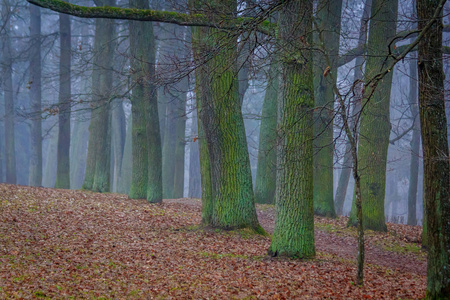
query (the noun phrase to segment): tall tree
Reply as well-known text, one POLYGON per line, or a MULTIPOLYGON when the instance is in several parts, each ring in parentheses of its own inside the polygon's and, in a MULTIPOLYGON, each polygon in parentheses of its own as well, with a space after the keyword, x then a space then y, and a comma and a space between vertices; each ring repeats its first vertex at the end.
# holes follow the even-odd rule
MULTIPOLYGON (((351 148, 350 138, 347 137, 346 145, 343 163, 343 168, 341 174, 340 174, 335 196, 335 204, 336 212, 339 216, 343 214, 343 209, 350 177, 353 163, 351 148)), ((356 122, 359 117, 361 108, 361 104, 363 79, 363 66, 365 58, 364 55, 358 55, 355 61, 355 64, 353 82, 354 86, 353 91, 354 97, 352 105, 353 107, 352 114, 352 118, 350 118, 350 128, 352 132, 356 122)), ((364 49, 367 39, 367 29, 370 15, 370 11, 372 0, 365 0, 364 9, 360 24, 358 47, 364 49)))
MULTIPOLYGON (((389 72, 386 76, 375 85, 366 85, 363 96, 360 129, 360 137, 358 147, 358 153, 359 161, 364 228, 379 231, 386 231, 384 208, 384 203, 386 176, 387 152, 389 143, 390 127, 390 116, 389 112, 392 77, 393 72, 389 72)), ((392 39, 396 35, 397 22, 398 0, 373 0, 372 3, 367 50, 367 60, 365 70, 365 82, 367 83, 374 78, 377 74, 386 69, 392 60, 389 47, 392 39)), ((349 224, 356 225, 356 210, 354 202, 350 216, 349 224)))
POLYGON ((15 145, 14 102, 14 98, 12 76, 12 60, 10 35, 9 31, 11 27, 11 22, 10 20, 12 12, 9 0, 3 0, 3 6, 1 11, 2 21, 4 22, 3 31, 1 36, 2 56, 1 54, 2 76, 2 87, 4 95, 5 109, 4 125, 5 135, 5 150, 6 172, 6 183, 15 184, 16 182, 16 168, 15 145))
POLYGON ((320 0, 318 4, 317 20, 316 21, 318 34, 323 36, 324 44, 322 47, 326 53, 317 52, 315 55, 314 74, 315 89, 314 93, 315 99, 315 112, 314 125, 315 132, 314 145, 315 149, 314 162, 314 210, 316 214, 331 217, 336 217, 333 198, 333 162, 334 148, 333 131, 334 107, 334 96, 333 87, 336 83, 331 80, 336 77, 327 76, 327 72, 333 72, 337 74, 340 39, 340 31, 342 4, 342 0, 320 0), (328 66, 325 62, 323 55, 327 55, 331 64, 328 66))
POLYGON ((29 185, 34 186, 41 186, 42 182, 42 133, 41 108, 41 21, 40 8, 34 5, 30 4, 30 41, 32 46, 30 48, 30 78, 29 82, 30 86, 30 105, 32 113, 30 139, 30 146, 31 150, 29 178, 29 185))
POLYGON ((312 40, 312 26, 313 0, 297 0, 284 2, 280 12, 279 23, 279 40, 282 48, 281 67, 280 96, 278 100, 279 126, 280 135, 278 153, 276 203, 276 221, 271 244, 269 250, 269 254, 275 256, 285 256, 301 258, 309 258, 315 256, 314 235, 313 180, 313 129, 312 125, 314 100, 312 53, 310 47, 312 40))
POLYGON ((428 257, 427 280, 427 299, 450 299, 450 169, 449 152, 447 136, 447 121, 445 112, 444 83, 444 76, 442 58, 442 11, 445 0, 417 0, 418 28, 424 34, 418 45, 419 108, 421 124, 421 132, 423 144, 424 168, 424 199, 427 217, 427 233, 428 257))
MULTIPOLYGON (((110 126, 110 101, 112 86, 112 79, 113 57, 115 45, 114 41, 115 31, 114 20, 108 19, 97 19, 95 25, 94 55, 92 77, 92 100, 91 104, 92 110, 89 131, 88 153, 86 167, 85 180, 83 184, 83 188, 99 192, 110 192, 110 155, 111 151, 110 126)), ((96 6, 114 6, 115 0, 94 0, 96 6)))
POLYGON ((273 61, 268 72, 268 81, 262 109, 260 132, 258 152, 258 157, 255 187, 255 202, 260 203, 275 203, 276 179, 277 145, 277 100, 279 85, 279 73, 278 62, 273 61))
POLYGON ((70 188, 70 129, 71 107, 71 31, 70 16, 65 14, 59 13, 59 20, 60 44, 59 89, 59 96, 58 107, 59 111, 58 118, 58 126, 57 163, 57 170, 55 186, 57 188, 70 188))
MULTIPOLYGON (((156 88, 154 83, 155 67, 155 40, 153 32, 153 26, 151 22, 130 21, 129 25, 130 35, 130 47, 133 88, 132 93, 132 158, 133 162, 132 179, 129 198, 145 198, 150 202, 162 202, 162 160, 161 143, 156 88)), ((142 0, 130 0, 130 6, 134 8, 149 9, 148 1, 142 0)))
MULTIPOLYGON (((209 162, 209 170, 204 170, 205 165, 201 166, 202 172, 202 181, 210 179, 211 185, 211 198, 207 199, 209 193, 202 188, 203 207, 202 212, 203 223, 211 226, 228 229, 250 227, 261 233, 262 231, 257 219, 253 196, 251 172, 238 88, 238 74, 235 62, 237 42, 237 36, 229 36, 225 33, 214 29, 200 30, 192 32, 192 37, 194 49, 194 59, 198 66, 201 62, 202 53, 208 56, 207 66, 196 72, 196 84, 198 115, 201 122, 201 128, 199 125, 199 135, 203 131, 207 147, 209 162), (220 48, 216 46, 226 41, 220 48)), ((191 5, 194 13, 196 8, 212 17, 212 13, 219 13, 228 18, 232 18, 237 9, 236 1, 229 0, 227 1, 214 1, 207 6, 203 1, 193 1, 191 5)), ((203 150, 200 144, 201 162, 203 150)))

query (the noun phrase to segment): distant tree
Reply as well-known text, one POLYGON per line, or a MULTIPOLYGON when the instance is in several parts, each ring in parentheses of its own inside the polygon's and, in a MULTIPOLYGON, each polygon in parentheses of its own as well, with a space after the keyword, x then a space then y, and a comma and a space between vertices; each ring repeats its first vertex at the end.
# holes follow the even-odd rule
MULTIPOLYGON (((115 46, 114 40, 115 32, 114 20, 104 19, 97 19, 95 25, 94 55, 92 77, 92 96, 91 105, 92 109, 89 130, 89 137, 85 177, 83 188, 99 192, 110 192, 110 157, 111 149, 110 106, 112 86, 112 77, 113 57, 115 46)), ((115 0, 95 0, 96 5, 101 6, 103 5, 114 6, 115 0)))
POLYGON ((275 203, 277 158, 277 101, 279 85, 279 71, 278 62, 273 61, 268 72, 268 81, 262 109, 260 131, 256 177, 255 188, 255 203, 275 203))
POLYGON ((6 182, 12 184, 16 184, 16 166, 15 143, 15 124, 14 97, 12 75, 12 64, 11 43, 10 34, 12 9, 9 0, 2 0, 3 8, 2 6, 1 14, 3 25, 3 29, 1 33, 1 51, 2 85, 2 89, 4 94, 5 110, 4 123, 5 137, 5 151, 6 173, 6 182))
POLYGON ((34 186, 42 186, 42 131, 41 108, 41 86, 42 82, 41 77, 41 41, 41 19, 40 8, 34 5, 30 4, 30 40, 31 44, 30 51, 30 78, 29 82, 30 92, 30 108, 32 113, 30 139, 30 146, 31 150, 29 178, 29 185, 34 186))
MULTIPOLYGON (((335 204, 336 212, 339 216, 343 214, 343 209, 352 168, 353 162, 351 144, 348 137, 347 138, 342 168, 342 172, 340 174, 335 196, 335 204)), ((355 121, 359 118, 361 107, 361 103, 363 83, 363 66, 365 58, 364 55, 358 55, 355 60, 355 64, 353 82, 354 85, 353 90, 354 97, 353 98, 351 117, 349 115, 350 127, 352 132, 357 122, 355 121)), ((372 0, 365 0, 363 13, 360 24, 359 35, 357 48, 365 49, 365 46, 367 38, 368 25, 372 0)))
MULTIPOLYGON (((162 160, 161 143, 157 99, 157 91, 154 83, 155 69, 155 41, 152 23, 148 22, 130 21, 129 25, 130 37, 130 56, 132 72, 132 80, 133 84, 132 91, 132 156, 133 163, 132 174, 132 179, 130 191, 130 198, 146 198, 149 202, 156 203, 162 201, 162 160)), ((132 7, 142 9, 149 9, 148 1, 142 0, 130 0, 129 4, 132 7)))
POLYGON ((60 46, 59 85, 58 119, 58 127, 57 160, 57 169, 55 187, 70 189, 70 129, 71 107, 71 25, 70 16, 65 14, 59 13, 59 20, 60 46))

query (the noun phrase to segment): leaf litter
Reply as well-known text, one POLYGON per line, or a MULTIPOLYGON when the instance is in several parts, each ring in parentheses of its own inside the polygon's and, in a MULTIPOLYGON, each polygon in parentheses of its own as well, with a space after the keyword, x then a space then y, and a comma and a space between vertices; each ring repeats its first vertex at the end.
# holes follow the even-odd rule
MULTIPOLYGON (((425 297, 426 277, 426 260, 422 251, 399 251, 411 244, 420 246, 420 227, 389 224, 389 234, 369 233, 366 244, 368 248, 363 288, 355 286, 356 262, 356 242, 352 229, 346 229, 346 218, 333 219, 316 218, 316 258, 312 260, 277 259, 266 256, 271 238, 255 235, 245 230, 225 231, 201 228, 201 202, 195 199, 180 199, 166 200, 161 204, 150 204, 143 200, 129 200, 126 195, 106 193, 102 194, 83 191, 40 188, 0 184, 0 299, 68 299, 296 299, 416 299, 425 297)), ((274 206, 258 205, 257 210, 261 224, 269 233, 274 227, 274 206)))

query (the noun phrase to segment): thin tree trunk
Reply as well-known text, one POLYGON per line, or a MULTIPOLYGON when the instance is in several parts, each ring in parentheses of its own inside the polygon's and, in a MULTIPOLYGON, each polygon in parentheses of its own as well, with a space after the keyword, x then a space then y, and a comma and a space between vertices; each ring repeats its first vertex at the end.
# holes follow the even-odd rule
POLYGON ((30 80, 29 84, 30 88, 30 105, 32 113, 30 139, 30 160, 29 183, 30 186, 42 186, 42 132, 41 109, 41 19, 40 8, 30 4, 30 34, 31 34, 30 38, 32 47, 30 49, 30 80))
POLYGON ((197 117, 197 113, 195 109, 192 113, 191 136, 192 139, 189 142, 190 151, 189 154, 190 158, 189 171, 189 189, 188 198, 202 198, 201 189, 200 166, 199 151, 198 130, 197 117))
POLYGON ((59 15, 60 37, 60 47, 61 51, 60 58, 60 74, 59 80, 60 84, 58 109, 59 108, 58 128, 57 165, 55 188, 61 188, 70 189, 70 129, 71 107, 70 103, 71 91, 71 34, 70 15, 61 14, 59 15))
POLYGON ((125 121, 125 114, 123 108, 121 99, 113 100, 112 117, 112 123, 111 127, 112 133, 112 138, 114 158, 113 163, 113 172, 112 191, 117 193, 118 187, 119 179, 122 162, 125 143, 125 130, 126 126, 125 121))
POLYGON ((417 225, 416 207, 417 201, 418 178, 420 142, 420 127, 419 114, 417 100, 417 84, 418 80, 417 75, 417 57, 415 53, 411 53, 410 68, 410 90, 409 99, 410 109, 414 124, 410 145, 411 147, 411 155, 409 184, 408 195, 408 210, 407 225, 417 225))
POLYGON ((9 0, 3 0, 3 7, 1 11, 2 17, 4 24, 4 32, 2 35, 2 88, 4 93, 5 111, 4 123, 5 133, 5 150, 6 172, 6 183, 16 184, 16 168, 15 145, 14 102, 12 76, 11 41, 9 35, 9 29, 11 28, 10 19, 11 13, 9 0))

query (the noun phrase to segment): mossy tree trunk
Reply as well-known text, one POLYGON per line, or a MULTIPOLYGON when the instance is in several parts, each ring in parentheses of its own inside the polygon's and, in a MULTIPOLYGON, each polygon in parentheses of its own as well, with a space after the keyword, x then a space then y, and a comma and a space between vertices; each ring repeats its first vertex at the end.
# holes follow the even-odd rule
MULTIPOLYGON (((151 22, 130 21, 129 25, 130 35, 130 48, 133 86, 132 93, 132 156, 133 162, 131 187, 129 194, 130 198, 146 198, 149 202, 156 203, 162 201, 162 163, 161 140, 158 111, 157 96, 156 88, 153 81, 155 74, 155 40, 153 32, 153 26, 151 22)), ((142 0, 130 0, 130 6, 134 8, 149 9, 148 1, 142 0)))
POLYGON ((15 145, 15 138, 14 97, 12 75, 12 66, 11 43, 9 32, 11 25, 10 19, 12 12, 9 0, 3 0, 3 6, 1 10, 1 14, 4 25, 1 42, 2 50, 1 57, 2 79, 2 89, 4 94, 5 112, 4 122, 5 134, 4 138, 5 142, 6 183, 16 184, 16 168, 15 145))
POLYGON ((271 204, 275 203, 276 179, 277 145, 277 98, 279 86, 279 73, 278 62, 272 62, 269 73, 267 86, 262 109, 260 132, 258 154, 255 188, 255 203, 267 203, 271 204))
POLYGON ((325 53, 317 52, 315 55, 314 74, 315 92, 314 90, 315 102, 315 107, 314 128, 315 132, 314 143, 314 208, 315 214, 330 217, 335 217, 336 215, 333 198, 333 162, 334 148, 333 131, 334 109, 334 98, 333 87, 336 83, 337 73, 339 54, 342 0, 328 1, 330 0, 322 0, 318 2, 317 23, 316 31, 323 36, 324 44, 320 47, 324 49, 325 53), (326 76, 327 70, 336 74, 336 76, 326 76), (327 55, 331 66, 327 65, 324 55, 327 55))
POLYGON ((447 136, 447 122, 445 113, 444 82, 442 43, 442 11, 445 1, 431 0, 417 0, 418 29, 422 30, 432 18, 437 17, 418 45, 419 106, 421 125, 421 132, 423 144, 424 166, 424 200, 426 204, 427 226, 428 233, 427 237, 428 251, 427 284, 427 299, 450 299, 450 171, 449 150, 447 136))
MULTIPOLYGON (((226 229, 249 227, 259 232, 263 232, 257 220, 253 196, 252 183, 245 131, 239 96, 236 64, 235 63, 236 57, 237 37, 228 37, 226 33, 211 29, 211 35, 204 36, 200 30, 200 35, 192 34, 193 44, 201 49, 194 49, 194 60, 199 57, 199 52, 205 48, 215 46, 214 51, 209 53, 208 72, 201 75, 201 80, 197 83, 203 85, 204 89, 212 89, 201 96, 201 101, 197 102, 201 108, 199 114, 205 136, 209 154, 212 198, 212 202, 208 204, 211 208, 203 220, 208 225, 215 227, 226 229)), ((229 0, 227 1, 213 1, 209 7, 214 11, 218 11, 227 16, 232 16, 236 10, 236 1, 229 0)))
MULTIPOLYGON (((211 93, 210 85, 207 85, 207 78, 209 71, 209 67, 208 54, 212 53, 210 49, 210 45, 207 40, 211 30, 206 28, 191 27, 191 31, 193 54, 193 59, 196 66, 195 75, 195 88, 196 100, 197 122, 198 132, 197 139, 199 150, 199 156, 201 189, 202 211, 202 224, 208 226, 211 224, 213 211, 212 184, 211 172, 209 154, 205 132, 203 128, 203 121, 208 115, 208 110, 209 106, 205 104, 210 103, 211 93)), ((189 0, 190 13, 194 13, 202 8, 202 1, 198 0, 189 0)))
MULTIPOLYGON (((88 155, 86 165, 86 173, 83 188, 99 192, 110 192, 110 156, 111 152, 110 123, 110 101, 112 86, 112 77, 113 57, 115 45, 114 41, 115 31, 114 20, 104 19, 97 19, 95 25, 94 54, 94 68, 92 72, 92 103, 91 122, 89 128, 89 132, 88 155)), ((114 6, 114 0, 98 0, 96 4, 101 5, 114 6)))
MULTIPOLYGON (((361 183, 361 194, 364 224, 364 228, 379 231, 386 231, 384 208, 387 154, 391 126, 389 109, 393 69, 375 85, 370 84, 366 87, 363 95, 360 128, 360 136, 358 148, 359 166, 359 171, 361 183)), ((367 50, 367 59, 365 71, 365 81, 367 85, 371 80, 391 62, 389 55, 389 43, 396 33, 397 22, 398 0, 374 0, 372 3, 367 50)), ((349 224, 356 225, 356 210, 354 204, 349 218, 349 224)))
POLYGON ((30 78, 29 82, 30 92, 30 108, 32 113, 30 133, 30 160, 29 183, 30 186, 42 186, 42 131, 41 108, 41 19, 40 8, 30 4, 30 39, 31 43, 30 54, 30 78))
POLYGON ((279 124, 278 128, 280 136, 278 152, 276 204, 276 221, 271 244, 268 253, 273 256, 284 256, 300 258, 309 258, 315 256, 314 235, 313 178, 313 117, 314 95, 312 55, 309 45, 312 45, 312 27, 313 1, 307 0, 298 0, 284 3, 280 11, 279 24, 279 40, 281 44, 281 66, 280 97, 278 101, 279 124))
POLYGON ((58 133, 57 156, 57 166, 55 188, 61 188, 70 189, 70 136, 71 102, 71 31, 71 23, 69 15, 59 14, 60 46, 60 55, 59 78, 58 125, 59 130, 58 133))

